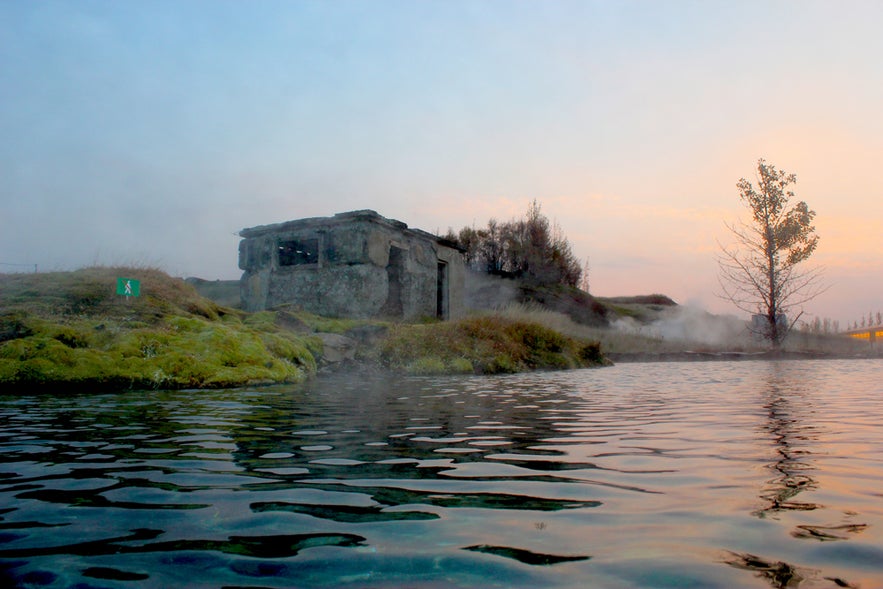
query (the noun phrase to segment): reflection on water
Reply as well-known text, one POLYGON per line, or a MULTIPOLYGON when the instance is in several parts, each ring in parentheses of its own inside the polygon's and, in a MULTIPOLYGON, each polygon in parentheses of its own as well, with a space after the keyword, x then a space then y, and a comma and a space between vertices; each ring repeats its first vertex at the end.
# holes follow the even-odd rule
POLYGON ((761 426, 762 432, 772 440, 776 457, 769 467, 775 474, 774 478, 768 481, 761 492, 761 497, 767 505, 756 512, 759 517, 775 516, 778 512, 790 510, 815 510, 821 506, 796 499, 801 492, 816 489, 817 483, 812 476, 814 470, 812 449, 818 438, 819 428, 813 414, 815 408, 806 398, 806 387, 812 384, 801 380, 788 380, 780 371, 781 365, 773 364, 766 385, 763 390, 763 408, 767 414, 767 422, 761 426))
POLYGON ((842 579, 834 577, 823 577, 819 570, 803 567, 797 567, 782 561, 772 562, 748 553, 731 553, 731 557, 725 561, 732 566, 754 572, 756 577, 765 580, 771 586, 777 589, 795 588, 806 582, 814 583, 820 579, 830 582, 832 586, 857 589, 859 585, 854 585, 842 579))
MULTIPOLYGON (((812 476, 817 469, 814 458, 815 448, 825 446, 818 443, 825 434, 820 425, 821 420, 808 389, 816 384, 807 379, 795 379, 790 373, 783 373, 783 364, 772 364, 762 391, 764 408, 768 420, 760 426, 760 431, 772 441, 775 459, 766 466, 774 473, 773 478, 766 481, 759 494, 764 506, 753 513, 760 518, 770 517, 780 519, 781 512, 798 511, 813 511, 826 506, 810 501, 802 501, 797 497, 802 493, 818 490, 819 482, 812 476)), ((725 561, 732 566, 751 571, 777 589, 793 587, 822 578, 839 587, 858 587, 840 578, 823 576, 818 569, 797 566, 781 561, 770 561, 754 554, 730 552, 725 561)), ((847 540, 853 535, 865 531, 869 526, 863 523, 837 523, 830 525, 797 524, 790 535, 799 539, 823 541, 847 540)), ((841 516, 850 519, 860 514, 846 510, 841 516)))
POLYGON ((882 367, 876 362, 633 364, 600 370, 508 376, 440 378, 326 377, 304 386, 249 390, 128 393, 119 395, 0 397, 0 585, 31 587, 489 587, 799 587, 869 587, 883 585, 881 398, 877 390, 882 367))

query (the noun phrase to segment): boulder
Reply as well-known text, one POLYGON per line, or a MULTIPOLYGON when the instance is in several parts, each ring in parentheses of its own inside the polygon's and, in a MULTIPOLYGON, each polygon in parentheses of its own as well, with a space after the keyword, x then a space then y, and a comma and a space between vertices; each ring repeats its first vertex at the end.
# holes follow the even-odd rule
POLYGON ((357 346, 357 342, 353 339, 339 334, 327 333, 316 333, 315 335, 321 339, 323 343, 323 353, 321 359, 322 364, 332 364, 354 360, 357 346))

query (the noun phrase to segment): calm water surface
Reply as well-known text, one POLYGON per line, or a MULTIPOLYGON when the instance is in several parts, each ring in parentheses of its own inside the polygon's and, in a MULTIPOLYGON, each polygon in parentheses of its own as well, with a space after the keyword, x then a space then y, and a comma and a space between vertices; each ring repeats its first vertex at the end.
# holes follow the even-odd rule
POLYGON ((627 364, 605 369, 495 377, 418 378, 324 377, 305 386, 215 391, 149 392, 108 395, 0 397, 0 586, 43 587, 777 587, 883 587, 883 361, 833 361, 627 364))

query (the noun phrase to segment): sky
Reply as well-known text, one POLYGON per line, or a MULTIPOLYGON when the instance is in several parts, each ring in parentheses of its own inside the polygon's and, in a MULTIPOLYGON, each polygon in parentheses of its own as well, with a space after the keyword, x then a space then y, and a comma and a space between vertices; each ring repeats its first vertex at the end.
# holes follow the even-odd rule
POLYGON ((660 293, 713 312, 741 314, 720 296, 718 254, 733 240, 725 225, 748 217, 735 185, 741 176, 753 180, 758 158, 797 175, 796 196, 815 210, 820 245, 809 265, 822 267, 827 290, 805 306, 806 318, 817 316, 847 323, 883 309, 883 39, 883 3, 873 0, 653 1, 383 0, 279 1, 5 1, 0 6, 0 272, 67 270, 94 264, 159 266, 175 276, 238 279, 238 231, 247 227, 366 208, 433 233, 522 217, 533 199, 562 230, 578 258, 588 261, 590 291, 600 296, 660 293))

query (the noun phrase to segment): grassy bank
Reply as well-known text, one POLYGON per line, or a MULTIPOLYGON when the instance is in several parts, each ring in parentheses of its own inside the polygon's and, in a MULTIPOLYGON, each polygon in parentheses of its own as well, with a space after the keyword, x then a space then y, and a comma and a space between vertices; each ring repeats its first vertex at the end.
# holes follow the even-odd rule
POLYGON ((199 295, 192 285, 152 268, 94 267, 70 272, 0 275, 0 392, 43 390, 94 390, 209 388, 299 381, 315 373, 323 355, 323 345, 316 332, 351 334, 369 328, 372 340, 358 349, 357 360, 365 364, 413 374, 448 373, 494 373, 600 365, 605 362, 597 342, 567 335, 529 319, 488 314, 457 321, 414 325, 328 319, 287 309, 249 314, 219 305, 199 295), (140 297, 125 297, 115 294, 118 276, 141 281, 140 297))
POLYGON ((270 325, 251 321, 247 315, 224 308, 198 295, 193 287, 158 270, 146 268, 89 268, 71 272, 6 275, 0 277, 0 390, 41 390, 64 386, 64 390, 81 389, 95 390, 118 389, 223 387, 262 383, 299 381, 316 371, 315 356, 321 352, 321 342, 270 325), (123 297, 115 294, 117 276, 140 280, 142 292, 140 297, 123 297))
POLYGON ((416 374, 459 373, 479 373, 484 374, 507 373, 541 369, 563 369, 604 365, 606 361, 597 342, 567 336, 538 322, 508 317, 500 312, 469 317, 458 321, 420 325, 395 325, 376 349, 372 350, 372 359, 384 367, 416 374))

